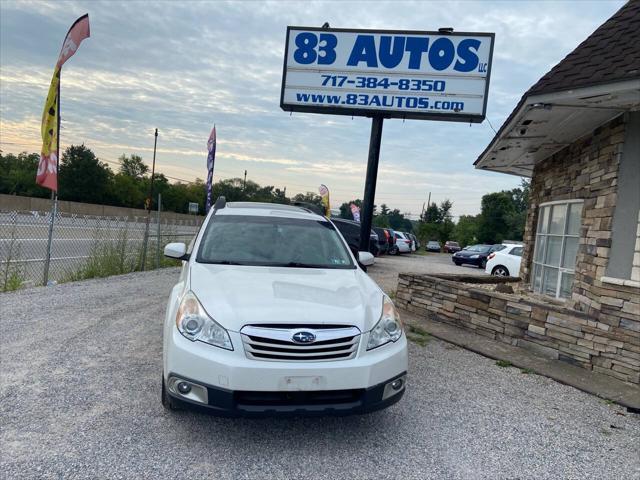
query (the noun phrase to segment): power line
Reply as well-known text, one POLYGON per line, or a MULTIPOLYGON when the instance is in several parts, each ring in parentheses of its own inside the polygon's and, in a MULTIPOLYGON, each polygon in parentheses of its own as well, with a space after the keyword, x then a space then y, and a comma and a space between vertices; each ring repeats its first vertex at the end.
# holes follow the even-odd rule
POLYGON ((495 134, 497 135, 497 132, 491 123, 491 122, 488 117, 485 117, 489 125, 495 134))

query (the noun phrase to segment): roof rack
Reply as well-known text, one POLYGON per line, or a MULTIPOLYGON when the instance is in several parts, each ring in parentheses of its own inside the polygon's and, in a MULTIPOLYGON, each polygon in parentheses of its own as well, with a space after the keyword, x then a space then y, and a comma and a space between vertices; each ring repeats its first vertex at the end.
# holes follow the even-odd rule
POLYGON ((325 214, 324 209, 314 204, 308 202, 304 202, 296 201, 297 202, 293 202, 293 205, 297 207, 307 211, 321 216, 325 216, 325 214))
POLYGON ((226 207, 226 198, 223 196, 219 196, 214 204, 214 215, 217 210, 222 209, 226 207))

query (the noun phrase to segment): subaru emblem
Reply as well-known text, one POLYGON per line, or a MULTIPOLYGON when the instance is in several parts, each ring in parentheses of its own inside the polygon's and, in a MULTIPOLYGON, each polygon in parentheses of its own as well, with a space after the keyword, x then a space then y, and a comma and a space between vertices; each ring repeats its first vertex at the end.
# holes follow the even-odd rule
POLYGON ((295 333, 294 333, 292 337, 292 340, 296 343, 304 344, 308 344, 313 343, 316 339, 316 337, 314 333, 307 331, 299 331, 295 333))

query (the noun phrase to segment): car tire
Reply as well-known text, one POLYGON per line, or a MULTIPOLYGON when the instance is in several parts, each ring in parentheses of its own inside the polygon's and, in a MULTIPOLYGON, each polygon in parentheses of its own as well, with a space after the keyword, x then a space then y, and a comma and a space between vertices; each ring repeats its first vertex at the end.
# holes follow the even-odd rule
POLYGON ((507 268, 501 265, 497 265, 499 266, 494 267, 492 271, 492 275, 497 276, 510 276, 509 272, 507 268))
POLYGON ((175 404, 170 396, 167 391, 165 383, 164 376, 162 378, 162 385, 161 402, 163 407, 168 411, 175 411, 180 410, 175 404))
POLYGON ((487 260, 486 259, 482 259, 480 263, 479 268, 484 270, 486 267, 487 260))
POLYGON ((458 262, 456 261, 454 262, 456 266, 461 266, 462 265, 461 262, 458 262))

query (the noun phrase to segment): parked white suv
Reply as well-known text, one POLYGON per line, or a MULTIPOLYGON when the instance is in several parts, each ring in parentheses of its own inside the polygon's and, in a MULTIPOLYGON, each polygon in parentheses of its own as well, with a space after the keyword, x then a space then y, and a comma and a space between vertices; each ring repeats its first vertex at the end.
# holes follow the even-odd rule
POLYGON ((504 244, 504 248, 498 251, 494 251, 488 256, 485 271, 487 273, 498 276, 512 276, 517 277, 519 274, 523 249, 523 245, 513 244, 504 244))
MULTIPOLYGON (((209 214, 189 249, 182 243, 169 244, 165 249, 166 256, 183 260, 182 272, 169 297, 164 328, 162 401, 165 408, 198 407, 223 415, 306 414, 330 413, 335 414, 362 413, 384 408, 398 401, 404 395, 408 361, 406 337, 397 312, 391 300, 359 266, 342 236, 329 220, 303 208, 283 205, 255 203, 225 203, 221 197, 209 214)), ((360 251, 358 260, 365 265, 373 263, 373 255, 360 251)))
POLYGON ((407 235, 405 232, 395 231, 396 239, 396 253, 411 253, 412 249, 411 246, 413 242, 407 235))

